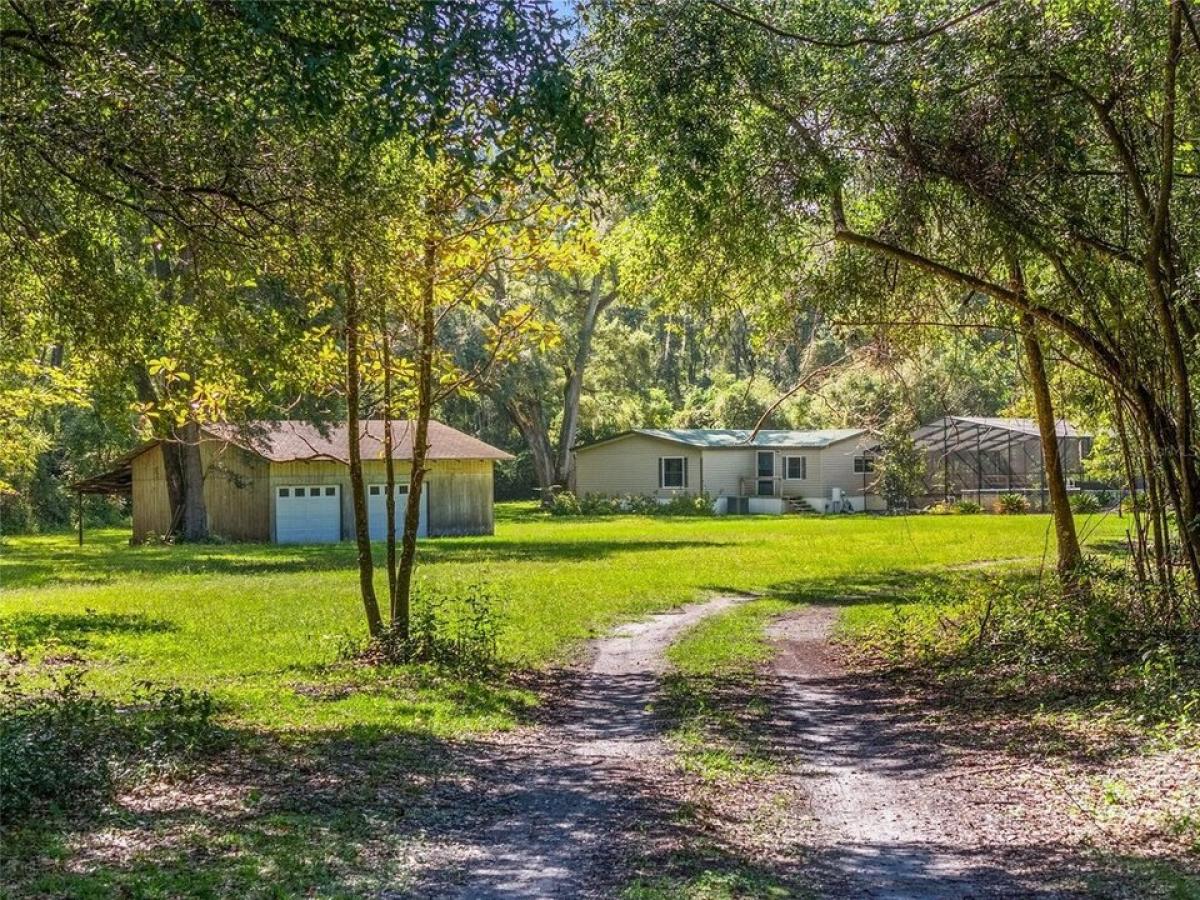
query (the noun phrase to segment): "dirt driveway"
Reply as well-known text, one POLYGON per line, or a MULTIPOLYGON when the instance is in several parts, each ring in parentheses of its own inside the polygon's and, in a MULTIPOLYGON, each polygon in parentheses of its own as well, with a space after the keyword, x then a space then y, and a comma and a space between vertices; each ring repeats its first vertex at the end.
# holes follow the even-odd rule
POLYGON ((772 725, 776 746, 798 766, 813 823, 808 860, 813 887, 824 896, 886 898, 1092 897, 1139 897, 1137 884, 1124 884, 1099 870, 1098 859, 1082 841, 1062 841, 1053 827, 1029 829, 1017 810, 1037 806, 1041 798, 1030 793, 1017 758, 962 733, 950 734, 917 699, 876 678, 848 674, 828 637, 839 613, 835 607, 813 606, 776 621, 769 632, 776 648, 772 669, 776 701, 772 725))
POLYGON ((744 598, 723 596, 624 626, 593 644, 590 665, 563 691, 564 701, 536 726, 478 747, 476 769, 482 774, 477 802, 479 818, 442 841, 437 887, 426 887, 444 896, 467 898, 610 897, 624 879, 623 855, 635 853, 632 832, 669 814, 656 787, 670 767, 669 756, 653 707, 665 663, 665 650, 682 632, 703 619, 727 610, 744 598))
POLYGON ((1089 835, 1063 841, 1060 823, 1036 824, 1041 799, 1020 770, 1022 757, 947 728, 918 699, 877 677, 848 672, 829 639, 838 609, 812 605, 774 621, 768 633, 776 652, 754 691, 769 707, 762 736, 780 765, 772 776, 731 785, 709 784, 682 770, 662 736, 663 722, 654 710, 668 646, 699 621, 732 608, 742 598, 722 596, 623 627, 593 644, 590 663, 559 687, 541 722, 472 747, 473 788, 447 801, 448 821, 433 830, 417 885, 419 895, 464 898, 619 897, 632 872, 662 872, 698 832, 708 866, 720 844, 721 865, 751 866, 787 885, 803 884, 799 897, 876 898, 1140 897, 1139 888, 1103 870, 1104 860, 1089 848, 1089 835), (734 820, 745 809, 777 808, 786 805, 786 828, 763 839, 761 831, 740 844, 738 835, 756 830, 734 820), (680 841, 677 823, 682 809, 707 804, 711 818, 680 841), (785 871, 772 847, 791 847, 785 871))

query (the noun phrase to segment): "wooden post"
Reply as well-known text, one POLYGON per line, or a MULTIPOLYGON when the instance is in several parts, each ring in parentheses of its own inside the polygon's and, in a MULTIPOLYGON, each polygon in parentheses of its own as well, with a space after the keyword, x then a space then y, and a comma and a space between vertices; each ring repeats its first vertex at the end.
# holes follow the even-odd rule
POLYGON ((83 546, 84 538, 83 505, 83 491, 77 491, 78 544, 81 548, 83 546))

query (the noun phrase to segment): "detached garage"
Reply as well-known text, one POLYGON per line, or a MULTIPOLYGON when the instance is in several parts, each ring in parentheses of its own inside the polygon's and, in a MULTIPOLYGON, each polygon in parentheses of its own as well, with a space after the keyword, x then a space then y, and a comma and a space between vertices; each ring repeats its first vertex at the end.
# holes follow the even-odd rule
MULTIPOLYGON (((282 543, 325 543, 354 538, 354 522, 349 475, 347 425, 320 427, 297 421, 205 426, 199 443, 210 532, 230 539, 282 543)), ((428 468, 422 492, 420 536, 493 534, 493 468, 496 461, 513 458, 509 454, 441 423, 430 422, 428 468)), ((161 442, 152 442, 127 455, 105 478, 129 483, 132 496, 134 542, 170 532, 172 523, 161 442)), ((383 422, 372 420, 359 423, 371 539, 383 539, 386 531, 386 465, 383 456, 383 422)), ((393 422, 393 452, 398 516, 402 516, 407 499, 414 423, 393 422)))

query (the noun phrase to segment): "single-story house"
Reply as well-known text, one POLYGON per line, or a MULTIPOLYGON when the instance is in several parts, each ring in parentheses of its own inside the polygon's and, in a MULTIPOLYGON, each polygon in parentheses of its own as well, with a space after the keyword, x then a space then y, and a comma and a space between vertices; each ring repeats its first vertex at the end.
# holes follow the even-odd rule
MULTIPOLYGON (((203 426, 200 447, 209 531, 233 540, 291 543, 335 542, 355 537, 348 460, 348 429, 345 423, 322 427, 297 420, 203 426)), ((420 536, 493 534, 493 468, 496 461, 511 459, 509 454, 437 421, 429 422, 428 471, 422 493, 420 536)), ((161 441, 151 441, 126 454, 111 471, 76 485, 76 490, 122 489, 132 495, 133 537, 135 542, 171 531, 171 515, 161 441)), ((371 539, 382 539, 386 532, 386 486, 382 420, 364 420, 359 424, 371 539)), ((402 517, 407 495, 415 422, 399 421, 392 423, 398 515, 402 517)))
MULTIPOLYGON (((1001 494, 1014 493, 1025 495, 1032 507, 1045 510, 1047 506, 1044 460, 1038 423, 1034 419, 1007 417, 946 416, 918 428, 913 435, 914 441, 926 453, 925 496, 918 501, 924 503, 969 498, 984 506, 996 505, 1001 494)), ((1083 475, 1083 461, 1091 452, 1093 437, 1066 420, 1060 419, 1055 422, 1058 449, 1068 490, 1077 490, 1083 475)))
POLYGON ((832 429, 807 431, 728 429, 637 429, 575 448, 574 491, 579 495, 649 495, 664 501, 679 495, 706 494, 712 498, 718 513, 776 513, 807 510, 822 512, 884 510, 884 500, 873 490, 876 440, 864 429, 832 429))

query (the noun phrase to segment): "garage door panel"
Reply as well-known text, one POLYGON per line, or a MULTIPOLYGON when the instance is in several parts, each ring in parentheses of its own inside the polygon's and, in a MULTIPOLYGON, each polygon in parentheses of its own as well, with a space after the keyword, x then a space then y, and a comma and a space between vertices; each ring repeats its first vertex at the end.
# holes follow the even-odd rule
POLYGON ((277 543, 329 543, 341 541, 341 506, 340 485, 286 485, 275 489, 276 539, 277 543))
MULTIPOLYGON (((369 533, 371 540, 385 540, 387 535, 386 496, 386 484, 373 484, 368 486, 367 491, 369 526, 369 533)), ((407 502, 408 484, 397 484, 396 489, 397 536, 401 533, 403 520, 407 502)), ((427 537, 428 507, 428 483, 422 485, 418 537, 427 537)))

